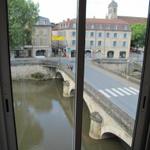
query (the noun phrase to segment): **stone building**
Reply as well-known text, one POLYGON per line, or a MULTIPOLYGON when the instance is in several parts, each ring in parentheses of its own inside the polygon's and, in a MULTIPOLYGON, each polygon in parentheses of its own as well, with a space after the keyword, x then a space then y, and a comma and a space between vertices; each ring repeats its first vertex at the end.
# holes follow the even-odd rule
POLYGON ((113 0, 112 1, 108 6, 108 16, 106 16, 106 18, 111 19, 119 19, 124 21, 130 24, 130 25, 135 24, 142 24, 147 22, 147 18, 141 17, 127 16, 118 16, 117 12, 118 6, 118 4, 113 0))
MULTIPOLYGON (((131 32, 129 24, 124 21, 117 19, 104 19, 88 18, 86 21, 86 43, 85 47, 86 51, 91 51, 93 54, 100 53, 101 57, 106 58, 116 58, 114 59, 123 58, 128 58, 129 54, 131 37, 131 32)), ((55 35, 57 30, 57 34, 65 37, 64 44, 68 50, 72 51, 76 50, 76 21, 77 20, 73 19, 72 20, 68 19, 68 20, 58 24, 54 29, 55 35)))
POLYGON ((33 49, 32 54, 33 57, 40 56, 44 56, 48 57, 51 56, 51 35, 52 29, 51 24, 48 18, 42 17, 40 16, 37 22, 34 26, 32 37, 32 45, 33 49))

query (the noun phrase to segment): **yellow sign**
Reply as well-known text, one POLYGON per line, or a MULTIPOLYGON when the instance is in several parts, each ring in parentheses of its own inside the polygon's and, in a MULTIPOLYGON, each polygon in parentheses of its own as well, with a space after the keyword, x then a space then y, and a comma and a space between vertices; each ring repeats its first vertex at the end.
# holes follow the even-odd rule
POLYGON ((65 38, 62 36, 54 35, 56 36, 52 36, 52 40, 55 41, 64 41, 65 38))

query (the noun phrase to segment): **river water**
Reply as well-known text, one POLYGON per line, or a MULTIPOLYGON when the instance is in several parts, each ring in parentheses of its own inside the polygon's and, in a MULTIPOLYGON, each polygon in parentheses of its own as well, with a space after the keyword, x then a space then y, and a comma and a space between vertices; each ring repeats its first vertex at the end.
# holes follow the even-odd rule
MULTIPOLYGON (((74 98, 64 98, 62 95, 62 83, 60 80, 38 81, 20 81, 13 81, 13 89, 14 103, 16 124, 18 144, 19 150, 73 150, 73 126, 74 102, 74 98)), ((124 150, 129 149, 125 144, 118 139, 96 140, 91 139, 88 135, 89 131, 90 123, 89 112, 86 104, 84 104, 83 113, 83 121, 82 144, 82 150, 124 150)))

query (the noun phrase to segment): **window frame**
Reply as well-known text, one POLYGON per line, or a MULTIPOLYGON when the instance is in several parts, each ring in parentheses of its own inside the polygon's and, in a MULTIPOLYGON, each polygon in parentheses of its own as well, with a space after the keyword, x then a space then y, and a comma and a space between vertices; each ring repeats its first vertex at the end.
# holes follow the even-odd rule
MULTIPOLYGON (((3 150, 16 150, 18 149, 17 145, 17 141, 15 123, 13 103, 12 90, 10 71, 9 47, 8 34, 8 21, 7 0, 1 0, 0 3, 0 61, 0 136, 0 148, 3 150), (5 51, 1 50, 5 49, 5 51)), ((150 114, 150 101, 148 100, 150 97, 150 67, 149 69, 150 63, 150 26, 149 28, 150 21, 150 10, 148 16, 147 30, 146 41, 146 46, 145 50, 143 68, 141 85, 140 86, 140 92, 136 119, 134 131, 134 136, 133 141, 132 150, 150 150, 150 128, 149 130, 150 123, 150 119, 148 115, 150 114)), ((85 36, 86 4, 86 0, 78 0, 78 5, 77 9, 78 13, 77 21, 78 19, 77 34, 77 49, 80 49, 80 51, 77 51, 76 80, 76 103, 75 124, 75 137, 74 150, 81 150, 82 130, 82 113, 83 105, 84 69, 84 58, 85 40, 85 36)))
POLYGON ((1 0, 0 3, 0 46, 0 89, 1 91, 0 96, 1 101, 0 102, 0 112, 2 120, 1 118, 0 121, 0 136, 1 134, 0 143, 0 148, 4 150, 17 150, 18 148, 17 144, 16 129, 15 121, 13 104, 12 89, 11 79, 10 70, 10 66, 9 49, 8 30, 8 16, 7 1, 5 0, 1 0), (5 51, 1 51, 4 49, 5 49, 5 51))
POLYGON ((150 63, 150 50, 149 52, 150 46, 150 8, 150 0, 149 3, 149 7, 148 5, 149 10, 148 10, 147 29, 146 34, 144 58, 142 74, 141 80, 139 97, 137 111, 135 124, 133 138, 132 149, 135 150, 149 150, 150 148, 150 116, 149 118, 150 110, 150 100, 149 102, 150 96, 150 77, 149 79, 150 73, 150 67, 149 69, 150 63))

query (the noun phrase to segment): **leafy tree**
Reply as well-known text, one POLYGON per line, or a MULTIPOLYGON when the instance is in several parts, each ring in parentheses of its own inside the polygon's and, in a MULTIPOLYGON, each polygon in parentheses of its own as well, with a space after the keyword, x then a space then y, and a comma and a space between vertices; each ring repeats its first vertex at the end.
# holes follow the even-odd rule
POLYGON ((131 46, 136 48, 143 47, 144 47, 145 41, 146 28, 146 24, 133 24, 135 25, 131 25, 132 34, 131 45, 131 46))
POLYGON ((20 48, 22 46, 27 45, 31 45, 32 37, 33 26, 36 22, 38 17, 39 8, 38 4, 33 3, 31 0, 8 0, 8 10, 9 28, 10 48, 12 49, 16 48, 20 48))

